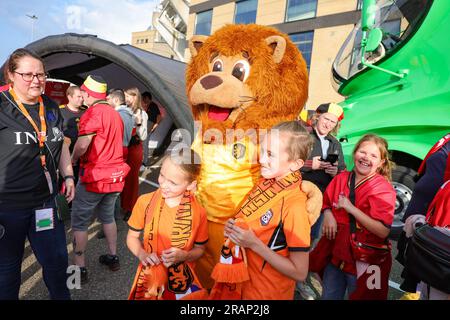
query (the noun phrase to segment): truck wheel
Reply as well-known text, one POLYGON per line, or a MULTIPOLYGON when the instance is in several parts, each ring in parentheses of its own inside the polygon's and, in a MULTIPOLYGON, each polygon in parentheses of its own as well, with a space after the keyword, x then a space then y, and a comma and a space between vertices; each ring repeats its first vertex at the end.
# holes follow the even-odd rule
POLYGON ((404 223, 401 221, 404 215, 412 196, 412 193, 415 185, 414 178, 417 174, 415 170, 403 166, 397 165, 392 172, 392 184, 396 192, 396 203, 394 215, 394 219, 392 224, 391 231, 389 237, 394 240, 397 240, 403 228, 404 223))

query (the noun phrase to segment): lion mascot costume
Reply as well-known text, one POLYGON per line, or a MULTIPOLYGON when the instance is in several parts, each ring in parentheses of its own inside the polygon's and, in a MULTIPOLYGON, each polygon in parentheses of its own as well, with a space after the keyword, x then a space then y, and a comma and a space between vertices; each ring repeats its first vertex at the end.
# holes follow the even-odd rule
MULTIPOLYGON (((214 266, 219 260, 220 251, 224 238, 223 231, 224 223, 235 215, 235 210, 260 177, 260 166, 258 162, 258 143, 261 133, 282 121, 295 120, 308 98, 308 74, 306 64, 300 52, 286 35, 273 28, 254 24, 252 25, 226 25, 210 36, 195 36, 188 42, 192 58, 186 70, 186 86, 188 98, 196 124, 200 128, 191 147, 201 156, 202 168, 198 183, 197 196, 206 210, 208 218, 209 238, 204 255, 199 260, 197 264, 198 276, 205 287, 210 289, 213 284, 210 274, 214 266)), ((317 220, 322 203, 322 194, 312 183, 302 182, 302 189, 308 196, 307 209, 310 214, 310 222, 317 220)))

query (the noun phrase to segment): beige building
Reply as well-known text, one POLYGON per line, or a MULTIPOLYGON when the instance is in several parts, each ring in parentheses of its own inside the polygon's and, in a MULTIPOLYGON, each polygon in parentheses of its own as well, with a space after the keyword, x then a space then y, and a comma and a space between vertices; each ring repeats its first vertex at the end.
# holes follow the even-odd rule
POLYGON ((136 47, 148 51, 170 58, 174 59, 176 55, 175 54, 170 46, 162 39, 157 30, 152 29, 154 30, 150 30, 135 32, 132 33, 132 40, 131 44, 136 47))
MULTIPOLYGON (((343 101, 343 97, 336 93, 331 84, 331 66, 342 44, 360 18, 360 0, 220 0, 191 0, 189 14, 187 30, 187 40, 195 34, 203 34, 208 35, 226 24, 237 23, 254 23, 273 26, 289 35, 293 41, 299 48, 308 64, 310 78, 308 108, 313 108, 322 103, 343 101)), ((185 60, 190 61, 189 53, 186 49, 185 60)))

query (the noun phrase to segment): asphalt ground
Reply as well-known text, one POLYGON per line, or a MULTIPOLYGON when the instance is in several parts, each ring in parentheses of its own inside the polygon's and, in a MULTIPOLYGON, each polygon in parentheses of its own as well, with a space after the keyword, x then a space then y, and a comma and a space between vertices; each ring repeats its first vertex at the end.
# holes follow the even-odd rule
MULTIPOLYGON (((126 237, 128 229, 126 222, 121 219, 116 221, 118 231, 117 250, 121 266, 120 270, 115 272, 110 271, 106 266, 100 264, 98 261, 100 255, 107 253, 107 246, 106 239, 97 239, 96 235, 102 226, 96 221, 90 225, 88 233, 88 243, 86 251, 86 266, 88 270, 89 282, 77 288, 71 290, 71 295, 73 300, 123 300, 127 299, 138 264, 138 260, 130 252, 126 246, 126 237)), ((42 270, 33 253, 27 241, 22 268, 22 285, 20 291, 19 298, 26 300, 44 300, 49 299, 47 289, 42 278, 42 270)), ((160 167, 160 163, 159 159, 155 159, 155 163, 143 172, 141 172, 140 189, 141 194, 147 193, 155 190, 160 167)), ((388 298, 390 300, 397 300, 403 293, 399 290, 398 286, 401 282, 400 275, 403 267, 394 259, 390 276, 390 288, 388 298)), ((70 219, 65 220, 69 257, 69 264, 72 264, 72 231, 70 227, 70 219)), ((396 254, 396 242, 392 241, 393 250, 393 259, 396 254)), ((295 299, 302 300, 301 296, 296 292, 295 299)))

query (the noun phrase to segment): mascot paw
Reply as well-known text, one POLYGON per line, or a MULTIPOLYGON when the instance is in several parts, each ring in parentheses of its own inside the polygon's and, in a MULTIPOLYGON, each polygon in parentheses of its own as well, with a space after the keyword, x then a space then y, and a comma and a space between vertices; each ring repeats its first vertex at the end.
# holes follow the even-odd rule
POLYGON ((316 185, 311 182, 303 180, 301 186, 302 191, 306 193, 307 197, 306 207, 309 217, 309 221, 311 226, 316 222, 320 215, 322 207, 323 196, 320 190, 316 185))

